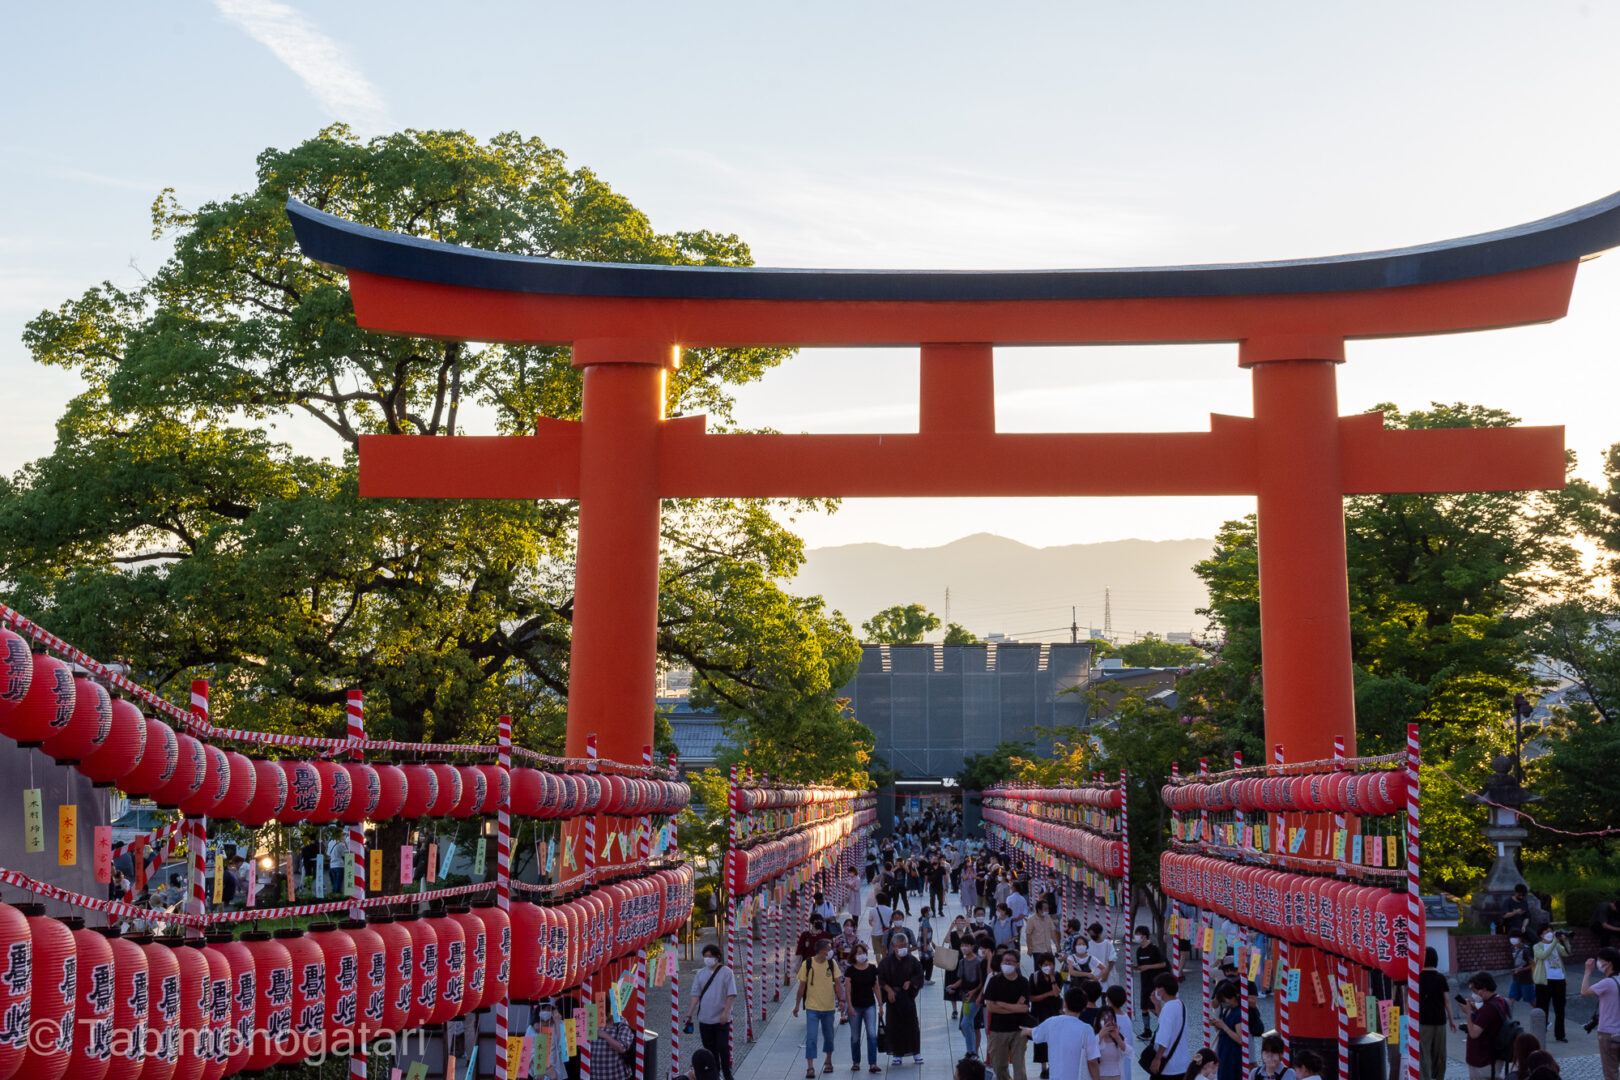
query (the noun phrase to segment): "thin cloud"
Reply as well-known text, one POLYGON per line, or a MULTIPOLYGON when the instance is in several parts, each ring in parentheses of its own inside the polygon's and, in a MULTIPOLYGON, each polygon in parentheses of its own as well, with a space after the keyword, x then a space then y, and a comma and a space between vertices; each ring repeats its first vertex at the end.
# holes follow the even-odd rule
POLYGON ((227 19, 265 47, 303 82, 304 86, 328 113, 365 129, 381 126, 386 110, 377 88, 356 68, 341 45, 323 33, 297 10, 276 0, 213 0, 215 7, 227 19))

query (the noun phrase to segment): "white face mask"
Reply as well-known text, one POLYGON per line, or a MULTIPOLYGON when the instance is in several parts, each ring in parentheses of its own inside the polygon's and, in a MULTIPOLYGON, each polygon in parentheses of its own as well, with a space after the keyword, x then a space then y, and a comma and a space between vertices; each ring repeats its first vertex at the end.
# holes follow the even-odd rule
POLYGON ((868 953, 864 951, 853 954, 857 962, 862 962, 866 961, 868 957, 868 953))
POLYGON ((1003 974, 1008 977, 1014 977, 1018 972, 1018 965, 1014 964, 1007 964, 1005 963, 1000 966, 1003 974))
POLYGON ((1554 939, 1554 934, 1550 931, 1542 934, 1542 941, 1546 943, 1551 943, 1554 939))
POLYGON ((1044 964, 1042 968, 1043 973, 1050 975, 1054 971, 1053 965, 1049 964, 1044 964))
POLYGON ((552 1013, 550 1009, 541 1009, 538 1013, 538 1018, 542 1021, 550 1021, 552 1017, 552 1013))
POLYGON ((903 957, 907 956, 909 953, 909 949, 905 946, 898 946, 895 950, 898 956, 903 957))
POLYGON ((1515 947, 1520 944, 1520 939, 1516 937, 1510 937, 1510 945, 1515 947))
POLYGON ((1476 993, 1471 995, 1471 1000, 1474 1005, 1478 1006, 1483 1004, 1483 998, 1478 994, 1476 993))
POLYGON ((711 969, 718 967, 719 962, 718 958, 713 956, 703 956, 703 962, 705 966, 711 969))

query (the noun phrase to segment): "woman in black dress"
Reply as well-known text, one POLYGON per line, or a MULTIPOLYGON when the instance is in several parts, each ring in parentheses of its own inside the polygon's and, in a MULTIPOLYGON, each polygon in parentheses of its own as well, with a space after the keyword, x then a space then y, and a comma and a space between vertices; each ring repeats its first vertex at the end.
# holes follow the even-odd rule
MULTIPOLYGON (((1052 957, 1046 956, 1031 979, 1030 1008, 1031 1018, 1029 1026, 1033 1027, 1062 1011, 1061 988, 1052 957)), ((1049 1080, 1049 1069, 1046 1043, 1038 1042, 1034 1044, 1033 1060, 1041 1066, 1041 1080, 1049 1080)))
POLYGON ((921 1064, 923 1059, 920 1053, 920 1032, 915 999, 923 984, 922 967, 904 940, 899 940, 878 966, 884 1009, 884 1027, 892 1060, 890 1066, 900 1066, 904 1055, 912 1055, 914 1063, 921 1064))

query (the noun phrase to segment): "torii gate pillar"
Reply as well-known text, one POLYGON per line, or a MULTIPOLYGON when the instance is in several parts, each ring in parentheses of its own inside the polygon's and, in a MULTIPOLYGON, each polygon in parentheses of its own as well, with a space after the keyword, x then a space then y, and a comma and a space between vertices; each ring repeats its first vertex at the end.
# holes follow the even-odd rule
POLYGON ((600 755, 615 761, 635 761, 648 742, 656 683, 660 527, 659 446, 667 373, 676 353, 670 345, 631 339, 588 339, 574 343, 573 363, 585 369, 579 465, 579 519, 571 651, 566 754, 582 757, 588 732, 598 734, 600 755))
POLYGON ((1348 751, 1355 753, 1355 723, 1336 367, 1343 359, 1343 341, 1328 339, 1308 342, 1248 340, 1240 347, 1240 363, 1251 369, 1256 441, 1258 551, 1266 738, 1268 745, 1282 744, 1286 760, 1320 760, 1332 756, 1335 735, 1344 737, 1348 751))

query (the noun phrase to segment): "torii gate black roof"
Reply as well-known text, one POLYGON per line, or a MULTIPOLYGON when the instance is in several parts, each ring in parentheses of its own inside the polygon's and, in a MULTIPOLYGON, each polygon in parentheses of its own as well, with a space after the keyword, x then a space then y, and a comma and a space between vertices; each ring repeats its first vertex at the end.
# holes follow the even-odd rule
POLYGON ((312 259, 349 270, 443 285, 547 295, 702 300, 858 301, 931 302, 1126 299, 1348 292, 1469 279, 1567 262, 1620 246, 1620 191, 1600 200, 1539 220, 1490 232, 1398 249, 1297 260, 1136 268, 982 271, 814 269, 686 266, 583 262, 497 252, 439 242, 357 224, 289 199, 286 209, 302 249, 312 259))

